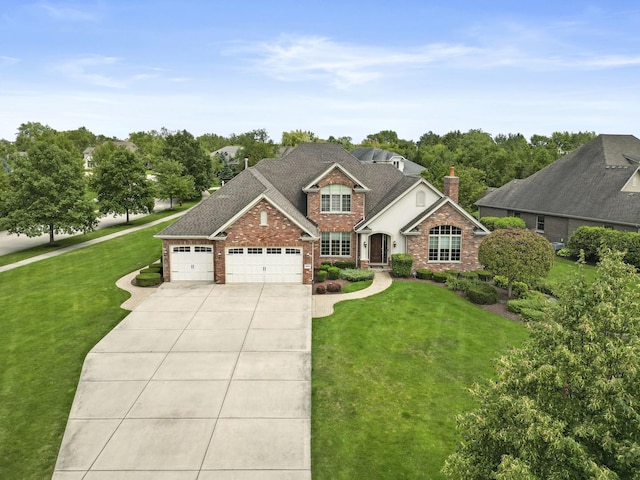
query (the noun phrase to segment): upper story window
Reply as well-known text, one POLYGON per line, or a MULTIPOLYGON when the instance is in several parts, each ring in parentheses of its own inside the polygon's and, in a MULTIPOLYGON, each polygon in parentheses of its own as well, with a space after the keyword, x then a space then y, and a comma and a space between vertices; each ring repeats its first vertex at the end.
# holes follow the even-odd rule
POLYGON ((263 211, 260 212, 260 225, 263 226, 267 226, 268 224, 268 216, 267 212, 263 210, 263 211))
POLYGON ((323 187, 321 190, 321 212, 326 213, 336 213, 351 212, 351 188, 347 186, 338 184, 334 184, 323 187))
POLYGON ((545 216, 543 215, 537 215, 536 224, 536 230, 541 231, 539 232, 544 232, 545 228, 545 216))
POLYGON ((419 207, 425 207, 426 205, 426 195, 424 191, 418 191, 416 194, 416 206, 419 207))

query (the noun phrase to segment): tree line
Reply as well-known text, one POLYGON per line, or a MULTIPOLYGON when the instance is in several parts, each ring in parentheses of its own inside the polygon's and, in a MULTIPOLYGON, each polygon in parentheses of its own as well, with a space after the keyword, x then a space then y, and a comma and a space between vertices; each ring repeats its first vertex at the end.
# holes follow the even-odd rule
POLYGON ((368 135, 357 144, 348 136, 321 138, 311 131, 299 130, 283 132, 279 143, 270 138, 265 128, 238 134, 223 135, 209 133, 196 137, 187 131, 156 130, 131 132, 127 139, 137 147, 136 152, 117 147, 113 142, 120 139, 93 133, 84 127, 62 132, 38 122, 28 122, 20 125, 14 142, 0 139, 0 216, 3 228, 11 232, 32 235, 48 232, 52 240, 55 232, 87 231, 95 227, 96 217, 87 213, 94 211, 102 215, 146 212, 153 208, 153 198, 193 199, 219 181, 228 181, 244 167, 245 157, 250 167, 261 159, 278 157, 280 147, 293 147, 304 142, 334 142, 349 150, 358 147, 373 147, 394 152, 425 167, 422 176, 439 189, 452 164, 456 167, 456 173, 460 178, 459 203, 468 210, 473 212, 475 202, 487 188, 500 186, 516 178, 525 178, 595 137, 595 132, 555 132, 551 136, 533 135, 528 141, 522 134, 492 135, 481 130, 453 131, 440 136, 430 130, 416 141, 401 139, 394 130, 385 130, 368 135), (89 147, 96 147, 91 154, 96 168, 85 178, 82 165, 84 151, 89 147), (239 146, 235 155, 210 155, 225 146, 239 146), (146 174, 153 174, 155 181, 151 182, 146 174), (76 204, 67 199, 77 197, 76 204))

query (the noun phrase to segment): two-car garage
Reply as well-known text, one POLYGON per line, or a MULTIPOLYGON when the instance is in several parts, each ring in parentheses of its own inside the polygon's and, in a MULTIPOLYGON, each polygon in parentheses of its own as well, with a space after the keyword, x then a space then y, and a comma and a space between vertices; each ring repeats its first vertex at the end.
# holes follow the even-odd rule
MULTIPOLYGON (((225 248, 225 277, 226 283, 302 283, 303 275, 303 260, 302 247, 284 247, 233 247, 225 248)), ((214 281, 214 255, 212 245, 172 245, 170 251, 171 281, 214 281)))

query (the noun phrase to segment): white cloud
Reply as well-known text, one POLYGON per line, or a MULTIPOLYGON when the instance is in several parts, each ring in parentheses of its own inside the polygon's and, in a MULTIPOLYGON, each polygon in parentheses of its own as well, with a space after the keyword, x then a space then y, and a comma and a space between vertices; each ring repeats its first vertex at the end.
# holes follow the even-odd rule
POLYGON ((92 85, 113 88, 125 88, 127 84, 126 80, 116 78, 112 75, 109 75, 103 72, 119 63, 120 59, 116 57, 103 56, 97 55, 91 55, 67 60, 54 67, 57 71, 72 79, 81 81, 92 85))
POLYGON ((20 59, 13 57, 0 55, 0 67, 6 66, 10 66, 16 64, 20 62, 20 59))
POLYGON ((65 5, 57 4, 53 4, 49 2, 40 2, 33 5, 35 7, 40 10, 45 12, 52 19, 61 21, 78 22, 84 22, 89 21, 93 22, 99 20, 100 15, 96 12, 74 6, 69 4, 65 5))

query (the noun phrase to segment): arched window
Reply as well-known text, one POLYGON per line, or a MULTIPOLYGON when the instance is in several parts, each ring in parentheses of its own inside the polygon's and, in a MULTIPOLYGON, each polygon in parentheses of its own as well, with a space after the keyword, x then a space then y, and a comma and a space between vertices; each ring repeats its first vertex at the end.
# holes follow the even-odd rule
POLYGON ((416 206, 419 207, 425 207, 426 199, 426 195, 424 191, 418 191, 416 194, 416 206))
POLYGON ((260 212, 260 224, 261 226, 265 226, 268 225, 268 218, 267 211, 264 211, 264 210, 260 212))
POLYGON ((461 259, 461 244, 462 232, 460 228, 454 226, 444 225, 431 228, 429 232, 429 261, 454 262, 459 262, 461 259))
POLYGON ((338 184, 334 184, 323 187, 321 190, 321 212, 326 213, 336 213, 351 212, 351 188, 347 186, 338 184))

